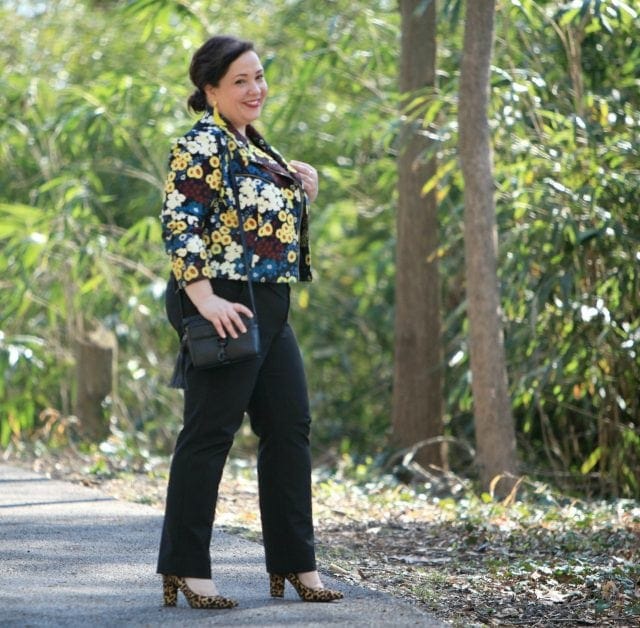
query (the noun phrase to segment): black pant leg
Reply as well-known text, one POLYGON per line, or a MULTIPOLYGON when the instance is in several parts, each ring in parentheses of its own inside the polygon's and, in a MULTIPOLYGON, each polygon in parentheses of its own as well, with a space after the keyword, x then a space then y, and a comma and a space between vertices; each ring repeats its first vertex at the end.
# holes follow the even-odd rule
POLYGON ((259 437, 258 468, 260 505, 267 571, 271 573, 305 572, 316 569, 312 514, 311 483, 311 461, 309 440, 310 416, 307 388, 303 363, 293 331, 287 322, 279 334, 273 339, 258 376, 249 407, 252 428, 259 437))
POLYGON ((258 367, 248 363, 216 369, 197 371, 191 369, 187 376, 189 387, 185 397, 184 426, 178 437, 171 465, 164 522, 158 564, 158 573, 204 578, 211 577, 209 547, 219 484, 225 462, 235 434, 241 424, 258 367))
MULTIPOLYGON (((211 574, 209 549, 219 484, 225 462, 235 434, 242 422, 261 363, 257 360, 236 365, 198 371, 190 365, 186 372, 186 387, 184 400, 183 427, 178 437, 171 464, 163 528, 158 559, 158 573, 189 577, 209 578, 211 574)), ((188 298, 178 292, 174 283, 170 281, 166 292, 166 307, 169 320, 176 330, 180 331, 182 313, 189 315, 196 311, 188 298), (183 301, 181 310, 179 303, 181 297, 183 301)), ((242 294, 243 286, 238 282, 217 282, 214 286, 216 293, 235 301, 242 294)))

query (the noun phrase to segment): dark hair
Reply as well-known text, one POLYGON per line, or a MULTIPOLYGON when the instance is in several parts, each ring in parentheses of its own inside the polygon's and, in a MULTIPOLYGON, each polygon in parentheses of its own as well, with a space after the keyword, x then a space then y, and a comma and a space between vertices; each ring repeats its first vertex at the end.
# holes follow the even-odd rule
POLYGON ((190 109, 196 112, 202 112, 206 110, 207 104, 204 87, 209 84, 215 87, 227 72, 230 65, 240 56, 247 51, 254 50, 254 46, 252 42, 241 40, 231 36, 214 36, 205 42, 193 55, 189 70, 190 79, 197 88, 188 99, 187 103, 190 109))

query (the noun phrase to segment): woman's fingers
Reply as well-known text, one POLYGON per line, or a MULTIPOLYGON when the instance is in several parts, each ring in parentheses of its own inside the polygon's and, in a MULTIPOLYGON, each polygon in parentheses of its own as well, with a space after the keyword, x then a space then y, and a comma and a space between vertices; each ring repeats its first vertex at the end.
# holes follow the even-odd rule
POLYGON ((217 334, 222 338, 226 338, 226 332, 221 320, 219 319, 215 319, 217 320, 210 321, 213 325, 216 330, 217 334))
POLYGON ((241 314, 249 318, 253 317, 253 314, 249 308, 240 303, 233 303, 215 295, 211 295, 202 305, 200 313, 213 324, 219 336, 224 338, 228 335, 236 339, 240 333, 245 333, 247 329, 242 319, 241 314))
POLYGON ((247 329, 241 316, 241 313, 250 318, 253 316, 252 312, 245 306, 239 303, 232 303, 233 310, 229 314, 225 322, 225 326, 230 335, 234 338, 237 338, 239 333, 246 333, 247 329))
POLYGON ((304 188, 311 201, 316 199, 318 191, 318 175, 317 170, 307 163, 296 160, 292 160, 288 163, 298 172, 304 188))
POLYGON ((234 303, 232 304, 236 312, 237 312, 244 315, 249 318, 253 318, 254 315, 252 311, 248 307, 243 304, 239 303, 234 303))

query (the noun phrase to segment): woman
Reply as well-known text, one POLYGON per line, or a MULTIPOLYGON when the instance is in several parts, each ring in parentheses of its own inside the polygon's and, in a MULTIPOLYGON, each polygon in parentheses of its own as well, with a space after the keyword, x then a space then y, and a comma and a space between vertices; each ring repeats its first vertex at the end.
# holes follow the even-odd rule
POLYGON ((236 336, 246 331, 241 315, 252 317, 248 299, 247 279, 253 283, 261 345, 260 357, 243 363, 199 371, 187 364, 184 373, 184 425, 177 440, 171 467, 157 573, 163 575, 164 605, 176 605, 178 588, 193 608, 231 608, 238 603, 220 595, 211 579, 209 547, 218 487, 226 457, 246 410, 249 414, 252 428, 259 438, 258 463, 259 496, 266 562, 272 597, 282 597, 286 578, 304 601, 330 601, 342 598, 342 593, 324 588, 316 570, 311 505, 310 418, 304 370, 296 339, 287 321, 290 283, 311 280, 308 244, 308 203, 317 197, 318 181, 316 170, 304 162, 284 160, 250 125, 259 117, 268 91, 263 69, 252 43, 219 35, 208 40, 193 56, 189 72, 196 89, 187 102, 191 109, 204 115, 172 148, 162 216, 165 247, 172 260, 172 275, 167 290, 167 312, 171 323, 180 336, 183 317, 198 313, 210 321, 221 336, 236 336), (245 267, 239 228, 244 228, 251 269, 245 267), (235 206, 234 185, 238 193, 240 208, 235 206))

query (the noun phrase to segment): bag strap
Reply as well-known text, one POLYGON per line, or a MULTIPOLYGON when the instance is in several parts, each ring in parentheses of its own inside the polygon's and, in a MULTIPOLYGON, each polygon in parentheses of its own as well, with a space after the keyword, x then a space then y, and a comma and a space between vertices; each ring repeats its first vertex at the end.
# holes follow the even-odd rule
MULTIPOLYGON (((252 283, 250 275, 251 274, 252 266, 249 262, 247 243, 240 206, 239 194, 233 173, 231 173, 231 182, 238 219, 243 255, 243 259, 247 276, 248 289, 249 293, 251 309, 255 319, 257 312, 252 283)), ((178 300, 182 319, 185 318, 184 310, 182 300, 182 289, 178 289, 178 300)))

